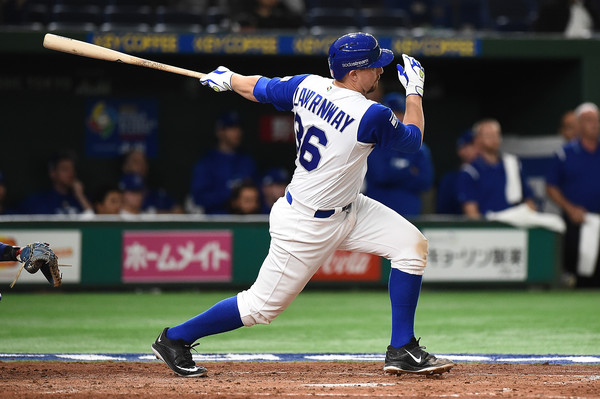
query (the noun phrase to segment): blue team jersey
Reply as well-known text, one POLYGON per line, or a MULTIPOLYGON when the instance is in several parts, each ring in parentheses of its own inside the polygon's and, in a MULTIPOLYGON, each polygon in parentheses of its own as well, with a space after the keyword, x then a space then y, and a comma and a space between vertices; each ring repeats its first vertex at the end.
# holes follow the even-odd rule
POLYGON ((254 160, 249 155, 238 153, 224 153, 217 150, 211 150, 194 166, 191 187, 191 192, 194 202, 204 208, 204 212, 208 214, 223 214, 228 213, 227 204, 230 197, 232 188, 244 180, 249 179, 256 181, 256 176, 257 172, 254 160))
POLYGON ((458 198, 458 181, 460 174, 460 169, 446 173, 441 179, 437 190, 436 213, 441 214, 446 214, 459 215, 463 214, 462 205, 458 198))
POLYGON ((254 95, 257 100, 264 103, 271 103, 279 110, 293 111, 295 115, 294 123, 297 153, 296 166, 292 180, 288 188, 294 199, 314 209, 328 209, 344 206, 354 201, 358 195, 367 170, 367 157, 376 145, 408 152, 417 152, 421 145, 422 135, 417 126, 403 124, 397 119, 389 108, 365 98, 361 93, 334 85, 333 80, 314 75, 298 75, 293 77, 267 79, 263 77, 259 79, 254 89, 254 95))
POLYGON ((554 156, 546 177, 547 184, 558 187, 567 199, 575 204, 582 206, 590 212, 600 213, 600 179, 597 174, 600 170, 600 144, 593 153, 586 151, 581 145, 580 140, 573 140, 557 151, 554 156))
POLYGON ((21 212, 27 214, 59 214, 70 215, 82 212, 81 206, 75 196, 71 193, 63 194, 53 190, 46 193, 36 194, 29 197, 25 200, 21 207, 21 212))
MULTIPOLYGON (((507 199, 506 195, 507 177, 504 165, 501 159, 497 164, 488 164, 482 157, 478 157, 475 161, 463 167, 458 178, 458 198, 461 204, 468 202, 477 202, 480 213, 484 214, 490 211, 496 212, 501 211, 516 205, 516 203, 510 203, 507 199)), ((531 188, 525 183, 521 169, 519 174, 522 193, 522 200, 533 197, 531 188)))
POLYGON ((389 207, 404 216, 415 216, 421 214, 421 194, 432 186, 434 174, 430 150, 424 143, 418 152, 412 153, 405 153, 376 146, 368 159, 368 169, 366 177, 367 188, 365 194, 389 207))

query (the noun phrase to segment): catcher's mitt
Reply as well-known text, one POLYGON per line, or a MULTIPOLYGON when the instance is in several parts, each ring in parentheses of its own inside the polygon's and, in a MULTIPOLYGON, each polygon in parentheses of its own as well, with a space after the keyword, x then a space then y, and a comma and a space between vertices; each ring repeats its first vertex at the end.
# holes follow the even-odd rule
POLYGON ((60 286, 62 282, 62 278, 58 266, 58 259, 53 250, 50 248, 48 243, 34 242, 36 243, 31 243, 21 249, 19 256, 22 265, 15 279, 11 285, 11 289, 16 282, 23 268, 32 274, 36 273, 40 269, 50 284, 56 287, 60 286))

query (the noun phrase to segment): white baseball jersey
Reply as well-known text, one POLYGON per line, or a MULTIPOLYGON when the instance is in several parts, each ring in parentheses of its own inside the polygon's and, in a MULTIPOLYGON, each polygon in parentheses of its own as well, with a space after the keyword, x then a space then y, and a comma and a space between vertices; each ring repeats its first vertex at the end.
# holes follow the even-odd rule
POLYGON ((406 126, 399 122, 390 109, 365 98, 361 93, 333 85, 333 80, 314 75, 300 75, 292 77, 270 79, 262 78, 253 92, 259 101, 273 103, 279 110, 291 110, 296 114, 294 123, 297 149, 296 168, 291 182, 288 188, 295 200, 315 209, 327 209, 346 206, 355 200, 360 190, 367 168, 367 158, 376 143, 386 146, 391 146, 401 151, 416 152, 421 146, 421 133, 416 126, 406 126))
POLYGON ((237 297, 239 312, 244 325, 268 324, 289 305, 323 263, 337 249, 374 254, 389 259, 393 267, 414 275, 422 275, 426 264, 427 241, 418 229, 400 215, 386 206, 359 193, 367 167, 367 157, 375 145, 416 152, 421 146, 421 133, 417 126, 400 124, 390 109, 367 99, 358 92, 334 86, 333 80, 313 75, 300 75, 286 78, 259 79, 253 92, 258 101, 273 103, 278 110, 294 110, 297 153, 295 172, 285 197, 275 203, 270 214, 271 244, 256 281, 249 290, 240 292, 237 297))

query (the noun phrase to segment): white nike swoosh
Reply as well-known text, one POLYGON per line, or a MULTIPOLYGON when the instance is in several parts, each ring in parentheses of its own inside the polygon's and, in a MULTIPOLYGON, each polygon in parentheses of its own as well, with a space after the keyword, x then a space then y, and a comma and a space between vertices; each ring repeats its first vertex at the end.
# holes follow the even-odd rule
POLYGON ((418 358, 416 357, 411 353, 405 349, 405 351, 415 362, 420 363, 422 358, 420 355, 418 358))
POLYGON ((161 342, 161 338, 162 334, 158 337, 158 342, 161 342))
POLYGON ((177 366, 177 368, 184 371, 193 372, 198 370, 198 367, 196 366, 193 368, 185 368, 177 366))

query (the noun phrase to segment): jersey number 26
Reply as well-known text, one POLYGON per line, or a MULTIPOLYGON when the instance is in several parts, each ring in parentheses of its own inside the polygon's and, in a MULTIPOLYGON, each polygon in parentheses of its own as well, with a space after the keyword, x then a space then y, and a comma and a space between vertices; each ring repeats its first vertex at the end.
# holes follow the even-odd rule
POLYGON ((311 171, 317 168, 321 159, 321 155, 317 144, 323 147, 327 145, 328 140, 324 131, 314 126, 309 127, 305 132, 300 116, 296 113, 294 120, 294 126, 296 137, 296 147, 300 164, 308 171, 311 171), (311 142, 312 137, 316 137, 316 141, 311 142))

